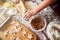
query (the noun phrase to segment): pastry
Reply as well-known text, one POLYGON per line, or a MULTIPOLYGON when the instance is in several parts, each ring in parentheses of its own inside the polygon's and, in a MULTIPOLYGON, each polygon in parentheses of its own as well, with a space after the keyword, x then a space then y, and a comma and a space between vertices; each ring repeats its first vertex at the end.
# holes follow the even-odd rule
POLYGON ((9 39, 11 40, 15 40, 15 37, 13 36, 9 39))
POLYGON ((23 37, 24 36, 28 33, 24 30, 23 32, 22 32, 23 37))
POLYGON ((28 34, 28 39, 32 40, 33 36, 32 34, 28 34))
POLYGON ((21 38, 17 37, 16 40, 21 40, 21 38))
POLYGON ((11 7, 11 6, 13 3, 9 1, 10 2, 6 2, 2 5, 7 8, 11 7))

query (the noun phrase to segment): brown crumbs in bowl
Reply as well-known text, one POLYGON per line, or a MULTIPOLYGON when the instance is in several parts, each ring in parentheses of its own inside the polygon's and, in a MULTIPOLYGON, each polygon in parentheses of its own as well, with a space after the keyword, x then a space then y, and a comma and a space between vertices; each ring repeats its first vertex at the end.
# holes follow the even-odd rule
POLYGON ((35 17, 37 18, 32 19, 30 24, 31 24, 32 27, 36 30, 38 30, 43 28, 45 24, 44 19, 40 17, 35 17))

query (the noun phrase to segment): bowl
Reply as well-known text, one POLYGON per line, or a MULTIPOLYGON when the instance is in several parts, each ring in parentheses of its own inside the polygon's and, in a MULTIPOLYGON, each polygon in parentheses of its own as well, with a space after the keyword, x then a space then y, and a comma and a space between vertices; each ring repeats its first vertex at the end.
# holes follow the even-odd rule
POLYGON ((45 29, 47 24, 46 20, 43 16, 39 15, 34 15, 36 16, 32 16, 29 21, 29 25, 32 30, 35 31, 43 31, 45 29))
POLYGON ((49 39, 52 40, 56 40, 54 39, 59 40, 60 40, 59 36, 60 38, 60 29, 59 31, 60 27, 60 21, 58 20, 57 20, 50 22, 47 26, 46 33, 49 39), (49 36, 49 34, 50 34, 50 35, 49 36))

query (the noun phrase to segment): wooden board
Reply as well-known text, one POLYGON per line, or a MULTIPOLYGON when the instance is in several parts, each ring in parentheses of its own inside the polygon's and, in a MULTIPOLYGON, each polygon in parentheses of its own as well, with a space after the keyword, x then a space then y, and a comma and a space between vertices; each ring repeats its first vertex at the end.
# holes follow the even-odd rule
POLYGON ((13 35, 15 38, 20 37, 21 39, 22 40, 37 40, 37 38, 35 34, 31 31, 18 21, 14 18, 12 17, 2 26, 4 27, 0 28, 0 34, 3 34, 3 35, 0 35, 3 40, 10 40, 10 39, 13 35), (14 26, 15 28, 15 24, 18 23, 20 25, 16 26, 22 29, 17 33, 9 34, 9 32, 7 36, 4 35, 4 32, 5 31, 10 31, 14 26), (22 36, 24 29, 26 31, 26 35, 23 36, 23 34, 22 36), (29 39, 28 36, 29 35, 31 34, 32 35, 32 39, 29 39), (16 22, 13 24, 11 24, 12 21, 16 22), (1 32, 2 32, 3 33, 1 33, 1 32))

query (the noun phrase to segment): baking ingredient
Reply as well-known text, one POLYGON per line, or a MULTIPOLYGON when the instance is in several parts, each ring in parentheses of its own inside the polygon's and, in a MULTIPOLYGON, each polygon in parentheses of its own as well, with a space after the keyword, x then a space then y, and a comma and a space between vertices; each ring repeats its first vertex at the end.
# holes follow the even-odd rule
POLYGON ((15 37, 13 36, 9 39, 11 40, 15 40, 15 37))
POLYGON ((24 36, 28 33, 24 30, 22 34, 24 35, 22 36, 24 36))
POLYGON ((17 37, 16 40, 21 40, 21 38, 17 37))
POLYGON ((60 22, 56 21, 52 22, 48 25, 47 30, 47 34, 50 39, 51 40, 60 40, 60 22), (49 34, 50 34, 50 35, 49 36, 49 34))
POLYGON ((32 34, 28 34, 28 39, 32 40, 31 39, 33 38, 33 35, 32 34))
POLYGON ((40 17, 35 17, 37 18, 32 19, 31 23, 30 23, 32 27, 36 30, 42 29, 43 28, 45 24, 44 19, 40 17))
POLYGON ((12 8, 8 10, 7 13, 7 14, 12 15, 14 15, 18 13, 17 10, 18 9, 12 8))
POLYGON ((8 31, 4 31, 4 34, 7 38, 8 32, 8 31))

